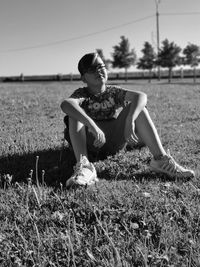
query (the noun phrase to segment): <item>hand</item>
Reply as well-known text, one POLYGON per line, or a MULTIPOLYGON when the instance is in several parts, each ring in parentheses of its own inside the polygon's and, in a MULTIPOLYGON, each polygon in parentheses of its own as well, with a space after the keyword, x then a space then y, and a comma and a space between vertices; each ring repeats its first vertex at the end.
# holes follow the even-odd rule
POLYGON ((89 128, 89 132, 90 132, 94 135, 95 139, 94 143, 93 143, 95 147, 101 148, 99 147, 101 147, 105 144, 106 140, 104 132, 97 126, 89 128))
POLYGON ((134 143, 135 143, 135 144, 139 142, 139 140, 136 134, 135 133, 135 122, 133 121, 129 121, 131 120, 127 119, 125 125, 124 135, 125 139, 129 144, 134 143))

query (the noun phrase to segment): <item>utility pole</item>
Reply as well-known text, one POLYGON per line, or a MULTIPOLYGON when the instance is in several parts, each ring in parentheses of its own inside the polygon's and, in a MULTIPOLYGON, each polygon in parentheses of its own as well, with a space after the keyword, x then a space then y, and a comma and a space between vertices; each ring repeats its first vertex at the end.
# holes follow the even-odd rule
MULTIPOLYGON (((157 38, 157 59, 158 57, 158 56, 160 48, 160 42, 159 27, 159 13, 158 6, 161 0, 155 0, 156 8, 156 22, 157 38)), ((160 66, 158 66, 158 80, 160 80, 160 66)))

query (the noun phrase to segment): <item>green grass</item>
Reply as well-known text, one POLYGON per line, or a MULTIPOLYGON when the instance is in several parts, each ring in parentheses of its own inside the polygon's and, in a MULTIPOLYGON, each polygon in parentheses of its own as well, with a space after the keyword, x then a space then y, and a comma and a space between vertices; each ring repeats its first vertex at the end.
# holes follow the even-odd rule
POLYGON ((133 83, 122 84, 125 88, 145 91, 148 95, 148 109, 158 131, 165 148, 169 148, 172 155, 179 163, 195 170, 196 176, 192 181, 184 182, 170 179, 162 175, 156 175, 149 172, 148 165, 151 155, 148 148, 137 149, 129 151, 122 151, 114 156, 94 162, 101 182, 92 187, 66 191, 63 185, 65 180, 71 175, 74 162, 74 156, 63 139, 63 114, 59 107, 62 100, 82 83, 74 83, 30 83, 0 84, 0 138, 1 144, 0 167, 0 266, 96 266, 100 267, 109 266, 172 266, 182 267, 189 266, 200 266, 200 184, 199 180, 200 174, 199 160, 200 152, 200 108, 199 104, 200 84, 180 83, 167 84, 163 82, 150 84, 140 81, 133 83))

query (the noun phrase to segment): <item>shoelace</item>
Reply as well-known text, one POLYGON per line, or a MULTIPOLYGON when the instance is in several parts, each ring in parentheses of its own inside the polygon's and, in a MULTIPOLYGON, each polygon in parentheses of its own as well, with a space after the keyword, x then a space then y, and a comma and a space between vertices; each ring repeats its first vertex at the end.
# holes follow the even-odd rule
POLYGON ((170 154, 169 148, 167 151, 167 155, 165 156, 165 160, 167 164, 163 166, 166 170, 167 167, 169 167, 168 169, 169 171, 174 173, 179 172, 181 173, 182 172, 179 165, 178 165, 170 154))
MULTIPOLYGON (((84 163, 80 161, 81 162, 78 162, 74 168, 74 174, 76 178, 79 176, 84 176, 82 172, 82 171, 84 164, 84 163)), ((90 168, 89 168, 90 167, 86 165, 85 167, 87 168, 88 167, 88 169, 92 169, 90 168)))
POLYGON ((76 164, 74 168, 74 173, 76 178, 77 177, 81 175, 83 175, 83 173, 81 171, 83 167, 83 163, 81 162, 80 162, 76 164))

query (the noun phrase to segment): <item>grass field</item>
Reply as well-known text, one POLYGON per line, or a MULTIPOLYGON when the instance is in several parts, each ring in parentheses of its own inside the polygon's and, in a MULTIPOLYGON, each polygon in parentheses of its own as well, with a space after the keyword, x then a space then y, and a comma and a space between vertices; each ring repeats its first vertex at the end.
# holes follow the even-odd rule
POLYGON ((96 266, 100 267, 109 266, 134 266, 169 266, 173 267, 200 266, 200 163, 200 85, 187 82, 169 84, 162 82, 137 82, 120 84, 125 88, 144 91, 148 96, 148 109, 157 128, 163 144, 179 163, 195 170, 197 176, 190 181, 185 182, 170 179, 162 175, 155 175, 149 171, 148 166, 151 156, 148 148, 136 149, 129 151, 122 151, 116 155, 94 163, 101 181, 93 187, 67 191, 63 185, 65 181, 71 174, 75 159, 67 144, 63 139, 63 114, 60 109, 60 102, 82 84, 78 82, 68 83, 63 82, 39 83, 16 83, 0 84, 0 139, 1 143, 0 170, 0 266, 96 266))

